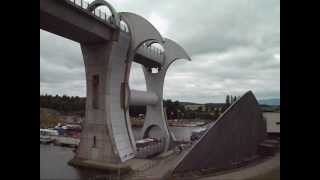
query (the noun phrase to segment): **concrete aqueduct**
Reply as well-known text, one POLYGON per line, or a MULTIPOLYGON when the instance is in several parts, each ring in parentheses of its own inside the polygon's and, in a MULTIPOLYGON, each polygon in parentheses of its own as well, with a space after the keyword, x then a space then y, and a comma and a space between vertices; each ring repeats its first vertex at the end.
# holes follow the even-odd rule
POLYGON ((50 32, 80 43, 85 65, 87 94, 86 115, 80 142, 76 158, 114 164, 119 164, 136 156, 136 146, 129 119, 128 105, 146 105, 147 109, 145 121, 143 128, 143 137, 156 136, 164 141, 163 152, 168 150, 171 138, 168 129, 163 110, 163 85, 166 72, 172 62, 178 59, 191 59, 183 48, 173 41, 163 37, 153 25, 141 16, 127 12, 117 12, 108 2, 101 0, 96 0, 89 4, 84 1, 56 0, 40 0, 40 28, 50 32), (132 62, 142 63, 148 91, 130 90, 128 81, 132 62), (107 6, 112 14, 110 17, 95 8, 101 6, 107 6), (152 68, 158 69, 157 73, 152 73, 152 68), (155 44, 163 48, 156 48, 155 44))
MULTIPOLYGON (((172 62, 178 59, 191 59, 184 49, 172 40, 163 37, 152 24, 139 15, 127 12, 117 12, 108 2, 101 0, 96 0, 89 4, 82 0, 40 0, 40 28, 80 43, 85 66, 87 89, 86 114, 79 147, 75 157, 76 162, 84 162, 93 164, 98 163, 121 166, 137 155, 137 150, 129 119, 128 105, 147 105, 147 110, 142 135, 144 137, 156 137, 161 139, 163 143, 162 153, 169 149, 171 138, 165 118, 162 101, 163 95, 163 85, 166 72, 172 62), (147 86, 147 91, 131 90, 128 83, 132 61, 142 64, 147 86), (110 17, 98 10, 98 6, 107 6, 112 14, 110 17), (158 69, 158 72, 154 73, 153 68, 158 69), (163 48, 156 48, 155 43, 163 48)), ((263 119, 261 111, 253 94, 250 90, 224 112, 208 129, 202 138, 189 149, 176 158, 174 162, 162 166, 155 170, 159 174, 160 170, 170 173, 182 173, 195 170, 208 168, 223 169, 230 167, 246 158, 250 158, 255 155, 259 144, 266 138, 266 123, 263 119)))

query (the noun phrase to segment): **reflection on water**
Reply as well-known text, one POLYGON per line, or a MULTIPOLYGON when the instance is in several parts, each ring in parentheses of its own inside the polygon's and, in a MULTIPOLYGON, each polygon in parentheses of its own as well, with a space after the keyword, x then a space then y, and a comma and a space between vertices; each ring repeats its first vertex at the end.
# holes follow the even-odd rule
MULTIPOLYGON (((104 177, 108 177, 109 174, 103 172, 84 169, 79 169, 68 165, 68 161, 73 158, 74 154, 71 148, 52 145, 40 145, 40 179, 45 179, 49 180, 56 179, 66 179, 70 180, 89 179, 94 179, 104 177)), ((192 131, 202 129, 198 127, 169 127, 170 131, 172 131, 177 140, 189 140, 192 131)), ((141 128, 133 128, 133 133, 136 139, 140 139, 141 135, 140 134, 141 128)))

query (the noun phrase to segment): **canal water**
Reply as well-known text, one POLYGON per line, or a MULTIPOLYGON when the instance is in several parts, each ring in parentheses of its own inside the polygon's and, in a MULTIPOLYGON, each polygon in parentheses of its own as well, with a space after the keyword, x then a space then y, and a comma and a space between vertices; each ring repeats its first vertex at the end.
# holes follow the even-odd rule
MULTIPOLYGON (((111 175, 104 172, 94 171, 86 169, 79 169, 68 165, 68 161, 74 157, 74 153, 72 148, 56 146, 52 144, 46 145, 40 144, 40 179, 45 180, 70 180, 105 179, 111 175)), ((192 131, 197 131, 204 128, 198 127, 169 127, 169 128, 176 138, 178 140, 189 140, 191 135, 192 131)), ((140 132, 141 128, 133 128, 133 133, 136 139, 140 139, 140 132)))

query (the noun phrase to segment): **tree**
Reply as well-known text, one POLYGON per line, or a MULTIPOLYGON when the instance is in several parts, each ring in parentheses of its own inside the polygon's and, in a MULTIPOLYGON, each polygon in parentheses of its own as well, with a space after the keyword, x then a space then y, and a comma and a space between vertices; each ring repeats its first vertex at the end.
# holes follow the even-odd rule
POLYGON ((218 118, 219 116, 221 112, 220 113, 219 108, 216 108, 215 110, 215 114, 216 114, 218 118))
POLYGON ((63 113, 70 114, 68 113, 76 114, 74 113, 79 114, 83 117, 85 113, 85 108, 86 98, 81 98, 77 96, 75 97, 70 97, 66 95, 61 96, 57 95, 54 96, 45 94, 46 95, 40 95, 40 107, 54 109, 63 113))
POLYGON ((230 96, 228 94, 226 97, 226 104, 229 105, 230 105, 230 96))

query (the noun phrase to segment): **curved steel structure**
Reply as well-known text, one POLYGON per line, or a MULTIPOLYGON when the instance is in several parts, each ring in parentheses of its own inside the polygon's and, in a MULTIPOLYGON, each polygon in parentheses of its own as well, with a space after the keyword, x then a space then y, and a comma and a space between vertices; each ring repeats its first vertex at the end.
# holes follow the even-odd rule
POLYGON ((97 8, 101 6, 107 6, 111 13, 113 18, 114 23, 118 28, 120 25, 120 20, 119 16, 117 12, 111 4, 106 1, 102 0, 95 0, 89 4, 87 8, 88 11, 93 11, 97 8))
POLYGON ((121 20, 125 22, 129 30, 129 36, 120 32, 116 41, 97 44, 91 44, 81 43, 81 47, 84 57, 87 81, 87 95, 86 118, 82 137, 77 157, 85 159, 90 159, 98 161, 104 160, 110 162, 123 162, 134 157, 136 150, 135 141, 131 127, 128 108, 129 104, 138 105, 147 105, 147 111, 145 123, 142 131, 147 131, 146 136, 150 135, 157 135, 159 139, 164 139, 165 143, 165 150, 167 150, 170 140, 168 129, 163 110, 163 86, 166 70, 173 61, 179 58, 191 59, 184 50, 176 43, 168 39, 163 39, 160 33, 152 24, 142 17, 133 13, 125 12, 117 13, 109 3, 100 0, 96 0, 89 5, 87 10, 92 11, 96 8, 102 5, 108 6, 112 13, 118 26, 121 20), (131 67, 133 60, 143 65, 147 84, 148 92, 140 91, 130 90, 129 85, 129 78, 131 67), (164 48, 164 52, 151 53, 153 48, 151 48, 150 43, 160 43, 164 48), (157 67, 162 70, 157 74, 150 74, 149 69, 153 67, 157 67), (98 148, 89 146, 93 143, 93 139, 103 144, 98 148))
MULTIPOLYGON (((124 111, 125 117, 125 122, 126 120, 128 126, 129 126, 130 123, 129 114, 128 106, 129 107, 130 90, 129 85, 129 79, 132 62, 133 61, 139 47, 143 45, 143 43, 150 41, 155 41, 161 43, 162 43, 163 40, 161 35, 158 31, 152 24, 142 17, 133 13, 125 12, 120 12, 119 14, 121 18, 127 25, 129 30, 130 36, 129 50, 127 52, 127 60, 126 60, 124 76, 122 86, 123 97, 122 100, 122 110, 124 111)), ((131 125, 129 128, 130 129, 131 139, 134 139, 132 134, 131 125)))
POLYGON ((136 52, 139 47, 144 43, 150 41, 154 41, 159 43, 162 44, 164 40, 163 39, 159 31, 148 21, 144 18, 136 14, 128 12, 120 12, 119 15, 121 19, 122 20, 127 24, 130 34, 131 38, 130 43, 130 49, 128 52, 128 57, 133 56, 136 52))
POLYGON ((174 42, 168 39, 164 39, 156 28, 144 18, 136 14, 127 12, 117 12, 110 3, 102 0, 96 0, 89 4, 82 1, 64 0, 59 1, 55 0, 47 0, 45 1, 40 1, 40 11, 41 19, 40 27, 48 31, 79 42, 80 44, 85 66, 87 95, 86 102, 86 115, 82 130, 80 143, 76 155, 74 159, 80 161, 80 164, 92 162, 97 162, 107 164, 120 164, 130 159, 134 158, 137 153, 135 141, 131 127, 128 108, 129 104, 138 105, 147 105, 147 111, 145 123, 143 128, 145 132, 146 136, 155 136, 164 140, 166 144, 165 150, 167 150, 170 139, 168 129, 163 110, 163 85, 166 72, 170 64, 175 60, 179 58, 191 59, 182 48, 174 42), (143 65, 147 86, 147 91, 140 91, 130 90, 129 85, 129 78, 132 61, 134 61, 143 65), (111 12, 113 21, 113 25, 107 20, 106 15, 102 17, 91 12, 100 6, 107 6, 111 12), (164 51, 155 49, 151 44, 158 43, 163 46, 164 51), (121 31, 121 20, 125 23, 128 29, 128 32, 121 31), (160 69, 158 74, 153 74, 148 70, 155 67, 160 69))
POLYGON ((183 48, 175 42, 171 40, 166 38, 163 45, 165 56, 164 63, 158 73, 152 73, 149 68, 143 67, 147 87, 147 91, 156 93, 159 98, 156 104, 152 105, 147 105, 145 121, 142 132, 142 137, 149 137, 152 130, 150 127, 155 126, 160 127, 163 133, 161 139, 165 139, 165 151, 168 150, 170 143, 170 139, 171 139, 163 107, 163 89, 165 77, 167 71, 170 65, 176 60, 183 59, 192 60, 183 48))

